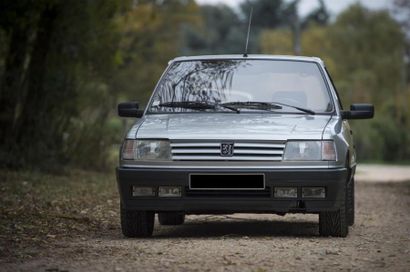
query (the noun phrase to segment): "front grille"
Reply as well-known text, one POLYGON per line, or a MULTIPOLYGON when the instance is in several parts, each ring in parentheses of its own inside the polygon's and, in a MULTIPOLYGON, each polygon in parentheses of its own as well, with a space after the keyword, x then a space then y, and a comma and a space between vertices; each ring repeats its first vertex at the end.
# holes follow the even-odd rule
POLYGON ((171 143, 172 153, 172 159, 178 161, 281 161, 285 146, 285 142, 272 142, 274 141, 265 142, 234 141, 234 143, 232 156, 221 156, 221 143, 226 141, 208 141, 188 142, 176 141, 171 143))

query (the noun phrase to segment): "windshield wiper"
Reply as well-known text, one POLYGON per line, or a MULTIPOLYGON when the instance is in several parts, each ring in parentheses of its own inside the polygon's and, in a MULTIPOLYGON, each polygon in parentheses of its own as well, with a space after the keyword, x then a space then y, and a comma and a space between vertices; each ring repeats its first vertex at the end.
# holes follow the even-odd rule
POLYGON ((268 110, 270 111, 276 109, 282 109, 282 106, 265 102, 249 101, 245 101, 247 102, 227 102, 220 105, 227 106, 229 106, 237 109, 240 108, 252 109, 261 110, 268 110))
POLYGON ((315 112, 312 110, 300 107, 287 104, 278 102, 272 102, 271 104, 280 106, 289 107, 293 108, 306 113, 313 115, 315 115, 315 112))
POLYGON ((256 109, 267 110, 281 109, 284 107, 290 107, 306 113, 314 115, 316 113, 315 112, 309 109, 302 108, 300 107, 287 104, 278 102, 263 102, 251 101, 248 101, 244 102, 229 102, 221 104, 223 105, 227 105, 238 108, 256 109))
POLYGON ((181 101, 179 102, 165 102, 158 105, 158 106, 163 107, 169 107, 184 108, 201 110, 212 109, 216 109, 219 107, 227 109, 240 113, 240 112, 237 108, 226 105, 213 103, 209 103, 194 101, 181 101))

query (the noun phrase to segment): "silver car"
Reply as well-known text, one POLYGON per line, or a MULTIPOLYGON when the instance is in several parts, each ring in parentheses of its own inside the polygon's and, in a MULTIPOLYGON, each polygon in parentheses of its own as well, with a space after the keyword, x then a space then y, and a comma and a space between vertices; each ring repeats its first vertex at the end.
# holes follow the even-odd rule
POLYGON ((373 118, 374 108, 369 104, 352 104, 349 110, 344 110, 333 82, 320 58, 306 57, 259 55, 214 55, 207 56, 180 57, 171 61, 158 83, 145 109, 141 110, 135 101, 118 104, 119 116, 138 118, 127 134, 121 148, 117 179, 121 200, 121 224, 123 234, 127 237, 143 237, 152 235, 156 212, 161 225, 183 225, 186 214, 239 213, 319 213, 319 233, 324 236, 346 237, 349 226, 354 224, 354 176, 356 164, 356 154, 348 119, 373 118))

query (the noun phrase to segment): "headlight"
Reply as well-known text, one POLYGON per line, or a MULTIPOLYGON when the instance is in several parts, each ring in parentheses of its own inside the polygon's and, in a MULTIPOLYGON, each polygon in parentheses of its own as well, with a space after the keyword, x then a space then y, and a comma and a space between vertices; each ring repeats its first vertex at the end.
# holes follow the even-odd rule
POLYGON ((284 160, 293 161, 336 161, 336 155, 335 146, 333 141, 289 141, 286 145, 284 155, 284 160))
POLYGON ((169 141, 165 140, 125 140, 122 150, 122 159, 125 160, 171 160, 171 150, 170 146, 169 141))

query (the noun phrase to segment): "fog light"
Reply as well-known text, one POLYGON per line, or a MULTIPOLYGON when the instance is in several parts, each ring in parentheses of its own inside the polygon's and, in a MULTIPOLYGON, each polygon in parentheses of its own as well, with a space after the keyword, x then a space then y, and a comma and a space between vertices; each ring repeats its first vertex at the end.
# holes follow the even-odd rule
POLYGON ((159 187, 158 196, 161 197, 181 197, 181 187, 162 186, 161 186, 159 187))
POLYGON ((303 187, 302 190, 302 197, 305 198, 325 198, 326 194, 325 192, 325 188, 323 187, 303 187))
POLYGON ((293 187, 275 187, 274 190, 274 197, 279 198, 297 198, 297 188, 293 187))
POLYGON ((132 186, 132 195, 133 197, 148 196, 155 196, 155 188, 153 187, 146 187, 132 186))

